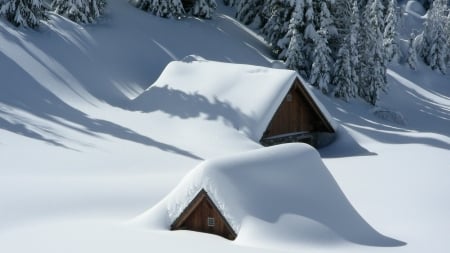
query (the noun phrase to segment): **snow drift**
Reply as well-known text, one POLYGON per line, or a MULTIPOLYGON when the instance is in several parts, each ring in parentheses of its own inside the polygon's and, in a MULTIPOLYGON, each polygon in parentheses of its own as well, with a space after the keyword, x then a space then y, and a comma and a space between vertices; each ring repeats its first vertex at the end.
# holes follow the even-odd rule
POLYGON ((157 229, 166 230, 200 190, 205 189, 238 235, 237 242, 245 243, 250 240, 262 241, 261 238, 255 238, 254 232, 265 223, 271 223, 260 236, 269 237, 276 237, 280 231, 299 234, 305 229, 301 226, 293 226, 298 219, 306 218, 315 222, 315 226, 326 226, 343 239, 359 244, 381 246, 399 246, 403 243, 380 234, 362 218, 347 199, 321 160, 317 151, 307 144, 294 143, 263 148, 225 157, 213 159, 203 162, 190 172, 172 192, 158 204, 137 218, 134 222, 157 229), (289 222, 280 222, 287 218, 289 222))

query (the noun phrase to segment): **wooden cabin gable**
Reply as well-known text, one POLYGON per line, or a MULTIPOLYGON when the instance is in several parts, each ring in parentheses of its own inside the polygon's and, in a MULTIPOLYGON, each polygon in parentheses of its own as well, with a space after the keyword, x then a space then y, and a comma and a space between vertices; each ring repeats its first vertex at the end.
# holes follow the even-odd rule
POLYGON ((263 139, 275 136, 279 136, 285 134, 302 132, 306 133, 323 132, 334 132, 334 131, 330 124, 324 116, 312 98, 305 89, 298 79, 296 79, 287 93, 268 126, 262 138, 263 139))
POLYGON ((233 240, 236 238, 236 234, 210 198, 204 190, 199 192, 199 193, 190 204, 174 222, 171 227, 171 230, 189 230, 219 235, 228 239, 233 240))

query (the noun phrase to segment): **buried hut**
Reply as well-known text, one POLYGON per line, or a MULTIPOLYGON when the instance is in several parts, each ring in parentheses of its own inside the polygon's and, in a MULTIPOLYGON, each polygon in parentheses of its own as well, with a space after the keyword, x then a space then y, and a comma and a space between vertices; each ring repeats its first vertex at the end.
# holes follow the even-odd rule
POLYGON ((153 110, 167 111, 170 115, 177 115, 183 118, 195 117, 200 118, 202 113, 206 115, 205 119, 221 121, 246 135, 251 139, 266 146, 291 142, 305 142, 318 148, 331 143, 335 136, 337 126, 327 110, 314 95, 310 87, 295 71, 283 69, 277 69, 258 66, 210 61, 195 58, 188 61, 174 61, 168 64, 156 82, 151 85, 137 100, 135 104, 139 105, 139 100, 143 100, 142 104, 155 103, 153 110))
POLYGON ((341 190, 331 174, 323 163, 317 151, 309 145, 301 143, 291 143, 257 149, 203 161, 187 174, 169 194, 155 206, 135 219, 136 223, 160 230, 186 230, 218 235, 230 240, 249 239, 256 241, 269 237, 282 238, 288 234, 295 234, 299 240, 310 238, 309 231, 316 236, 318 231, 324 231, 324 236, 328 238, 334 233, 336 240, 344 240, 367 245, 396 245, 396 241, 380 234, 371 227, 357 212, 341 190))

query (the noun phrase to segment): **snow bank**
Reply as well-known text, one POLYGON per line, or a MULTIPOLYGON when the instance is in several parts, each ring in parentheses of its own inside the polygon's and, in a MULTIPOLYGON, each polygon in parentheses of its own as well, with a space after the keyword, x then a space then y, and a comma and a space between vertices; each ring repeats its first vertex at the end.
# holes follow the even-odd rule
MULTIPOLYGON (((305 144, 293 143, 258 149, 230 156, 210 160, 203 162, 190 172, 170 194, 154 207, 137 218, 135 222, 142 225, 164 230, 168 229, 172 223, 202 188, 206 190, 230 224, 238 234, 237 240, 241 242, 240 237, 240 231, 254 231, 256 227, 273 224, 274 232, 269 228, 262 233, 267 237, 275 236, 274 231, 289 230, 293 232, 303 230, 304 228, 286 227, 289 222, 280 222, 281 217, 293 220, 304 217, 327 227, 346 240, 360 244, 384 246, 400 245, 401 243, 378 233, 360 216, 347 199, 321 160, 319 155, 315 149, 305 144)), ((245 241, 258 239, 246 232, 245 241)))

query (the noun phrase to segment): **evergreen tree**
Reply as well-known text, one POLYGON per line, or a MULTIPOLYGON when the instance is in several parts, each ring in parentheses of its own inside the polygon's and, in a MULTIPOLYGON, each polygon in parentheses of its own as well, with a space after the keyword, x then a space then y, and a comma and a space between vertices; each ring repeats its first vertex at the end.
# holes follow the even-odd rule
MULTIPOLYGON (((290 22, 289 20, 288 30, 284 37, 277 41, 277 45, 280 51, 278 58, 284 60, 286 60, 289 56, 289 48, 293 49, 300 47, 291 44, 291 38, 295 35, 300 37, 304 27, 303 28, 304 8, 304 0, 295 0, 294 6, 294 11, 292 12, 290 22)), ((304 43, 302 38, 295 38, 296 42, 301 44, 302 48, 304 43)))
POLYGON ((51 6, 58 14, 63 15, 67 17, 73 21, 79 23, 93 23, 97 19, 104 13, 106 6, 106 0, 53 0, 51 6))
POLYGON ((448 40, 447 41, 448 54, 447 59, 447 66, 448 64, 450 68, 450 9, 447 17, 446 29, 447 35, 448 40))
POLYGON ((340 37, 339 39, 340 43, 343 43, 345 38, 349 32, 350 27, 351 23, 352 5, 352 0, 336 0, 336 3, 334 9, 334 15, 335 19, 334 22, 337 30, 340 37))
POLYGON ((0 15, 4 15, 8 21, 17 26, 21 26, 33 28, 37 28, 39 25, 41 20, 47 19, 46 11, 44 6, 41 0, 8 0, 1 5, 0 11, 0 15))
POLYGON ((350 57, 349 42, 346 42, 340 49, 337 56, 336 64, 334 74, 333 82, 335 86, 334 93, 335 96, 343 99, 348 102, 350 98, 355 97, 357 89, 355 84, 352 79, 352 69, 350 57))
POLYGON ((279 41, 285 37, 287 33, 289 28, 289 24, 293 10, 293 7, 290 0, 269 0, 269 4, 266 8, 271 8, 271 14, 264 26, 262 27, 261 32, 265 39, 269 44, 272 48, 272 52, 277 56, 281 55, 279 54, 286 48, 279 48, 279 41))
POLYGON ((364 40, 362 64, 361 75, 361 80, 358 92, 361 97, 373 105, 375 105, 379 98, 379 93, 386 90, 387 83, 386 78, 386 71, 385 54, 383 46, 383 36, 382 32, 383 24, 383 10, 384 8, 380 0, 369 0, 364 13, 364 28, 366 31, 364 40))
POLYGON ((326 33, 325 29, 321 28, 317 34, 316 41, 316 45, 315 49, 313 53, 313 62, 311 70, 311 74, 310 81, 312 85, 320 89, 324 94, 328 93, 328 85, 330 81, 331 65, 331 56, 330 58, 331 50, 327 44, 326 33))
POLYGON ((398 34, 397 30, 398 22, 398 15, 396 10, 397 2, 396 0, 388 0, 388 4, 386 18, 384 33, 384 45, 386 53, 386 60, 390 62, 390 61, 398 59, 400 50, 397 41, 398 34))
POLYGON ((195 16, 208 19, 212 17, 212 15, 217 7, 215 0, 196 0, 194 4, 194 5, 190 11, 193 16, 195 16))
POLYGON ((334 90, 334 95, 347 101, 356 96, 358 89, 359 76, 357 71, 359 68, 358 39, 358 32, 360 28, 359 21, 359 14, 358 1, 354 0, 351 4, 349 18, 349 26, 347 34, 338 53, 335 68, 333 82, 336 86, 334 90))
POLYGON ((361 27, 360 26, 360 14, 358 4, 358 0, 353 0, 352 7, 350 17, 349 44, 350 61, 351 69, 351 79, 354 85, 357 87, 360 79, 361 66, 359 46, 358 44, 360 36, 359 32, 361 27))
POLYGON ((182 3, 181 0, 137 0, 135 3, 136 7, 137 7, 145 11, 151 12, 153 14, 160 17, 166 17, 164 18, 175 17, 180 17, 186 14, 182 3))
POLYGON ((241 0, 236 3, 236 18, 244 24, 248 25, 252 23, 262 10, 264 4, 264 0, 241 0))
POLYGON ((305 57, 304 50, 304 45, 303 36, 301 32, 303 24, 304 6, 303 0, 297 0, 296 4, 295 9, 292 15, 289 26, 289 31, 283 40, 289 41, 288 47, 283 54, 286 56, 286 64, 289 69, 296 70, 300 75, 305 76, 307 75, 307 61, 305 57))
MULTIPOLYGON (((314 59, 313 54, 315 46, 315 43, 318 39, 318 35, 315 24, 315 13, 312 0, 305 0, 305 10, 304 19, 305 21, 304 38, 306 57, 307 58, 309 63, 312 63, 314 59)), ((311 71, 312 70, 308 69, 308 77, 309 75, 311 71)))
POLYGON ((416 40, 416 36, 414 32, 410 35, 409 43, 408 54, 408 58, 407 60, 409 65, 411 69, 415 70, 417 65, 417 59, 416 40))
POLYGON ((446 67, 446 58, 448 54, 447 34, 445 30, 446 17, 445 14, 448 9, 447 5, 446 0, 435 0, 432 5, 427 19, 425 23, 422 40, 421 51, 422 49, 421 55, 424 57, 425 61, 433 70, 438 69, 443 73, 445 73, 446 67))
POLYGON ((313 62, 311 72, 311 76, 310 80, 312 85, 319 88, 323 93, 328 93, 328 84, 330 83, 331 69, 332 63, 331 50, 328 45, 328 28, 332 22, 330 19, 330 15, 326 1, 321 1, 320 22, 320 28, 317 34, 315 42, 315 46, 313 54, 313 62))

